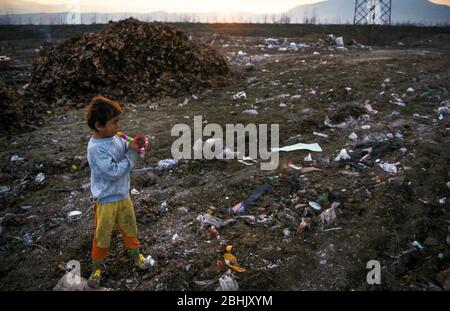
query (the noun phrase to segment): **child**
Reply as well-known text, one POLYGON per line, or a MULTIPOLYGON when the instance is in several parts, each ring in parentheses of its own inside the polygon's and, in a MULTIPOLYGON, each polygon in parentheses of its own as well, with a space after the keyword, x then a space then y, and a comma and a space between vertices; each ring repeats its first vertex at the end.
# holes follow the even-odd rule
POLYGON ((128 143, 117 136, 119 118, 122 110, 119 104, 102 96, 95 96, 87 108, 85 113, 86 121, 93 133, 88 145, 87 156, 91 171, 91 190, 94 200, 95 233, 93 238, 92 247, 93 271, 88 281, 88 285, 92 287, 98 287, 101 279, 101 266, 109 251, 111 235, 114 226, 117 226, 123 238, 129 254, 133 259, 137 267, 143 270, 149 268, 149 263, 139 251, 140 244, 137 238, 137 229, 134 209, 129 195, 130 179, 130 172, 136 164, 138 157, 137 151, 140 146, 134 141, 128 143))

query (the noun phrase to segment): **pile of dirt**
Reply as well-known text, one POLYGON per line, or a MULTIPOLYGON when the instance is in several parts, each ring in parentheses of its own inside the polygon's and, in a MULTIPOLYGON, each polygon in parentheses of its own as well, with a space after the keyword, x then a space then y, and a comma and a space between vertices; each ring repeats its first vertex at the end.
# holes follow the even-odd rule
POLYGON ((131 18, 117 22, 110 22, 108 26, 100 32, 83 34, 68 40, 57 46, 43 49, 32 67, 32 75, 30 89, 39 94, 42 99, 50 103, 62 97, 80 102, 85 100, 96 94, 101 94, 115 98, 126 98, 132 100, 152 99, 165 96, 178 96, 207 88, 225 84, 229 76, 229 68, 224 58, 209 46, 194 42, 181 31, 165 24, 157 22, 147 23, 131 18))
POLYGON ((46 114, 45 106, 38 105, 31 99, 25 104, 24 96, 17 91, 14 87, 6 85, 6 84, 0 81, 0 129, 3 131, 7 130, 9 132, 13 130, 29 128, 34 128, 37 121, 41 120, 46 114))
POLYGON ((20 115, 22 106, 18 100, 18 94, 11 88, 10 88, 0 81, 0 108, 2 112, 0 115, 0 122, 2 129, 8 129, 17 119, 20 115))

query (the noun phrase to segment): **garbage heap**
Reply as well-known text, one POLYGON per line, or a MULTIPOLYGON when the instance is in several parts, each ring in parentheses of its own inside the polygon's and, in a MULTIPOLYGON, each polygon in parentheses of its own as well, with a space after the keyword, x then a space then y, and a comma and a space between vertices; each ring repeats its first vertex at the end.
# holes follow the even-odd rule
POLYGON ((66 41, 60 45, 43 49, 32 67, 30 89, 39 95, 46 103, 54 103, 57 99, 66 98, 74 105, 84 102, 94 95, 100 94, 117 99, 126 99, 140 101, 168 96, 174 97, 189 93, 194 93, 202 89, 225 84, 229 78, 229 68, 224 58, 209 46, 192 41, 180 30, 159 22, 147 23, 130 18, 117 22, 110 22, 103 31, 80 35, 66 41))
POLYGON ((18 94, 14 89, 9 87, 0 81, 0 108, 2 112, 0 115, 0 123, 1 129, 8 129, 15 124, 17 119, 21 116, 22 112, 23 105, 18 94))
POLYGON ((23 94, 19 93, 15 87, 7 85, 0 81, 0 130, 4 131, 5 130, 9 133, 15 132, 13 130, 33 129, 37 126, 42 118, 47 114, 46 105, 41 105, 30 99, 25 104, 25 98, 23 94))

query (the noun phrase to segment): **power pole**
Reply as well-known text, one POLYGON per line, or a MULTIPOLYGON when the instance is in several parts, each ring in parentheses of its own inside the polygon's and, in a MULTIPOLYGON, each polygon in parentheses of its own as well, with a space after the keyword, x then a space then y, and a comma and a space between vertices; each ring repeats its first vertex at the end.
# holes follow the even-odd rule
POLYGON ((358 25, 365 24, 372 25, 376 24, 385 25, 391 25, 391 16, 392 0, 356 0, 355 3, 354 21, 354 25, 358 25))
POLYGON ((372 44, 372 35, 373 29, 375 25, 391 25, 391 16, 392 0, 356 0, 355 3, 354 18, 353 25, 368 25, 368 44, 372 44))

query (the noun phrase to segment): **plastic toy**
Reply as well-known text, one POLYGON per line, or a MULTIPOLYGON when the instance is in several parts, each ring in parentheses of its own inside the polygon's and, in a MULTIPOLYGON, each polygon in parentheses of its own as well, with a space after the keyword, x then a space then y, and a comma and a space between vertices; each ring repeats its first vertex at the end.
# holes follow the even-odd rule
POLYGON ((139 146, 138 153, 144 153, 147 148, 148 148, 149 142, 149 138, 146 136, 141 136, 133 137, 135 138, 126 135, 121 132, 117 132, 117 136, 122 138, 123 139, 128 142, 132 142, 133 141, 137 142, 139 146))

